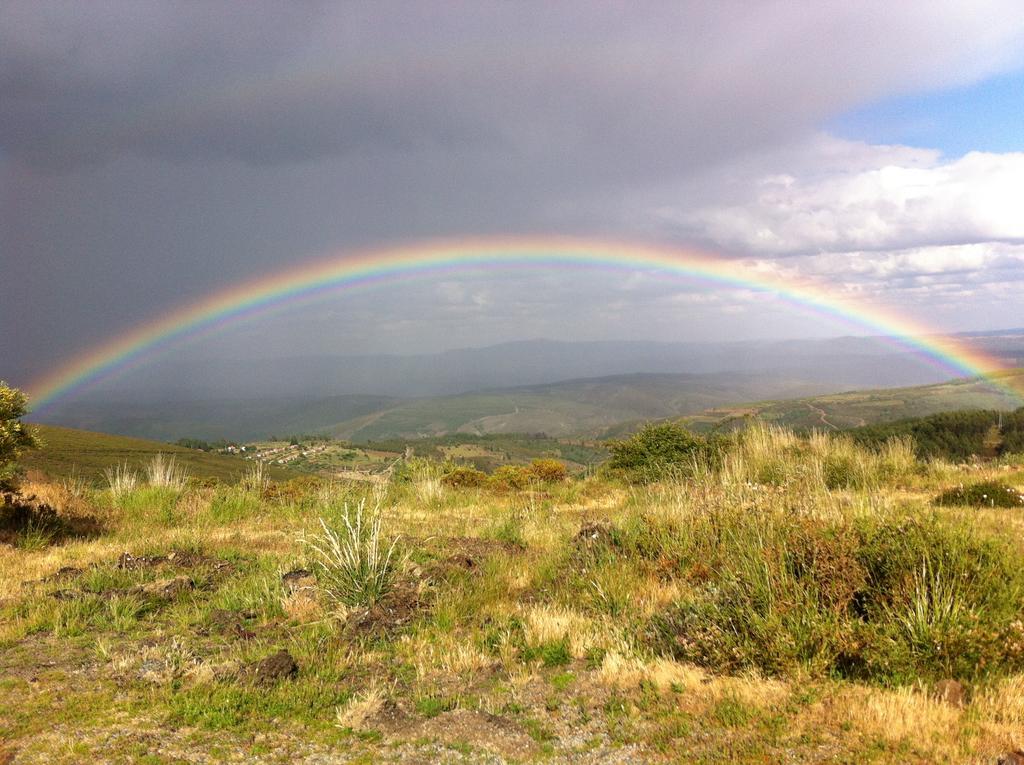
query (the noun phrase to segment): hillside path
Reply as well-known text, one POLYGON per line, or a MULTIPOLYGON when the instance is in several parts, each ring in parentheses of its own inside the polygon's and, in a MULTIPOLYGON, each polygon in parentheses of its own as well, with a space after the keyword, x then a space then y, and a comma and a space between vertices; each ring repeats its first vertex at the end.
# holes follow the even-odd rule
POLYGON ((839 430, 840 428, 828 420, 826 412, 822 409, 813 405, 809 402, 805 402, 809 409, 817 415, 821 424, 822 424, 834 430, 839 430))

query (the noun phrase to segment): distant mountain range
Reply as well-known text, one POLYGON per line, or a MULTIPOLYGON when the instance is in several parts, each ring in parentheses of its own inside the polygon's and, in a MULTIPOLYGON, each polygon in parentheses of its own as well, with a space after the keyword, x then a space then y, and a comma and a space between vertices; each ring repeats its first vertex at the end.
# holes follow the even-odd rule
MULTIPOLYGON (((622 423, 699 414, 709 409, 772 399, 790 399, 861 389, 915 386, 947 381, 950 372, 876 338, 840 338, 824 340, 718 343, 587 342, 527 341, 420 356, 304 357, 290 359, 205 362, 169 368, 166 364, 144 370, 94 393, 52 408, 38 421, 166 441, 182 437, 250 439, 276 434, 323 432, 358 441, 450 433, 541 432, 558 436, 599 434, 622 423)), ((1024 330, 966 336, 971 345, 1017 365, 1024 361, 1024 330)))

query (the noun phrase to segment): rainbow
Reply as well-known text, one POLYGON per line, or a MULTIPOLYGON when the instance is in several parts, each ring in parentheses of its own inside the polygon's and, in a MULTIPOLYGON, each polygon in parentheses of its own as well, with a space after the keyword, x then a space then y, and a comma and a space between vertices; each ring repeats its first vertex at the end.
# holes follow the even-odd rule
MULTIPOLYGON (((135 365, 185 338, 297 301, 313 299, 322 294, 396 279, 452 270, 491 267, 601 268, 646 271, 773 293, 794 304, 890 338, 940 364, 958 376, 991 376, 1002 368, 999 361, 888 310, 854 302, 830 292, 824 285, 807 280, 783 279, 729 259, 717 258, 703 253, 657 245, 551 237, 436 241, 376 250, 338 254, 233 286, 177 309, 77 355, 26 388, 37 411, 135 365)), ((992 383, 1013 392, 1012 387, 996 378, 992 383)))

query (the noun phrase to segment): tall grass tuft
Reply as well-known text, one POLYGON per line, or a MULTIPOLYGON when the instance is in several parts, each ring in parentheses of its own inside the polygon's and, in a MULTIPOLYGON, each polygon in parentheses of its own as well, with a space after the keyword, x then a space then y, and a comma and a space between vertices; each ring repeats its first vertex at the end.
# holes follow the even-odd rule
POLYGON ((425 460, 415 465, 412 472, 412 480, 416 496, 422 503, 429 504, 441 499, 445 492, 445 486, 443 482, 443 470, 438 466, 425 460))
POLYGON ((187 471, 178 466, 174 457, 167 458, 161 453, 157 453, 146 467, 147 482, 150 486, 181 490, 185 487, 188 477, 187 471))
POLYGON ((345 506, 340 525, 332 525, 320 518, 321 531, 315 537, 302 540, 314 556, 313 567, 320 587, 326 596, 337 604, 350 607, 371 607, 380 601, 392 588, 396 568, 394 556, 398 538, 392 539, 389 545, 382 537, 382 515, 379 504, 368 512, 364 499, 353 508, 345 506))
POLYGON ((967 605, 968 601, 963 590, 953 578, 938 570, 926 559, 914 575, 912 591, 902 612, 893 610, 892 617, 905 631, 912 645, 923 650, 928 650, 948 639, 969 615, 967 605))
POLYGON ((717 469, 713 466, 695 470, 693 475, 706 483, 749 484, 778 487, 800 485, 810 489, 829 491, 839 489, 870 489, 909 478, 918 468, 911 438, 892 438, 876 451, 859 446, 849 436, 815 432, 804 438, 776 425, 757 423, 740 434, 735 445, 727 451, 717 469))
POLYGON ((269 484, 269 477, 266 472, 264 462, 256 460, 249 468, 246 474, 242 479, 241 484, 243 488, 253 491, 262 492, 269 484))
POLYGON ((139 477, 138 473, 131 469, 126 462, 111 468, 107 468, 104 473, 110 492, 117 500, 124 497, 137 489, 139 485, 139 477))
POLYGON ((77 498, 85 498, 89 489, 89 484, 74 466, 69 474, 60 479, 59 486, 68 494, 77 498))

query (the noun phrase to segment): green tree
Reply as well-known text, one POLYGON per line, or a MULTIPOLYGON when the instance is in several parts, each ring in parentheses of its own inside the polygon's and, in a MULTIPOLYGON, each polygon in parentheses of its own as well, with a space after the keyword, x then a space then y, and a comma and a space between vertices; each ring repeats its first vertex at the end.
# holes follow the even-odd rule
POLYGON ((8 488, 15 474, 17 459, 24 451, 37 445, 35 436, 31 428, 19 420, 27 413, 25 394, 0 380, 0 488, 8 488))

